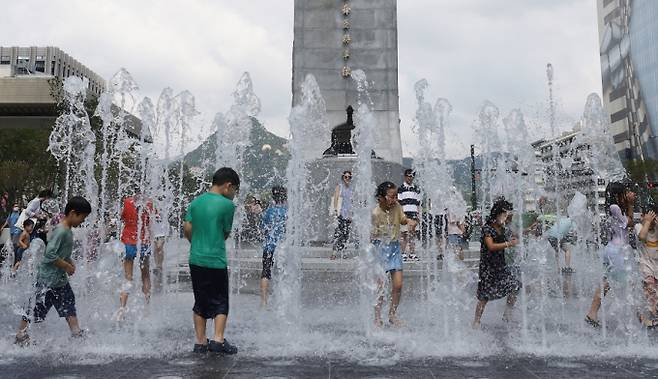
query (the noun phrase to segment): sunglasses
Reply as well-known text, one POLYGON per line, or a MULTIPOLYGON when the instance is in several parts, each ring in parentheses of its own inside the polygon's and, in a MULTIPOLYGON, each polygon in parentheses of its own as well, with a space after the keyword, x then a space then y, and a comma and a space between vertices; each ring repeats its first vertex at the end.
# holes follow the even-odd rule
POLYGON ((346 179, 351 179, 352 177, 353 176, 346 175, 342 177, 346 179))

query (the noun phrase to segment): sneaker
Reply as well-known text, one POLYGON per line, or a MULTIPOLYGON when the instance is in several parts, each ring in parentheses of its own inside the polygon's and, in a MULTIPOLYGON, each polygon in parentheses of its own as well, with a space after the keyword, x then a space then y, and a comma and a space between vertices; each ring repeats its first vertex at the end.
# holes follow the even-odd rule
POLYGON ((228 355, 236 354, 238 351, 237 347, 229 343, 227 339, 224 339, 224 342, 222 343, 212 340, 209 341, 208 346, 208 351, 210 352, 228 355))
POLYGON ((402 259, 403 261, 407 261, 408 259, 408 257, 406 253, 403 253, 402 255, 402 259))
POLYGON ((209 341, 207 338, 206 343, 207 344, 194 344, 193 351, 195 353, 207 353, 208 351, 209 341))
POLYGON ((414 254, 412 254, 409 256, 409 260, 414 261, 418 261, 420 260, 418 256, 414 254))

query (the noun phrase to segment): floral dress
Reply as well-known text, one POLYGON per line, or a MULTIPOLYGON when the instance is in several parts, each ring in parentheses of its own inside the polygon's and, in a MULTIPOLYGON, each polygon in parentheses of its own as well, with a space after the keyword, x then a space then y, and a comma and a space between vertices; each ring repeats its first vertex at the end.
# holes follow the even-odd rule
POLYGON ((482 228, 479 275, 477 294, 478 300, 484 300, 488 301, 502 298, 510 294, 516 294, 521 289, 522 285, 520 281, 512 272, 505 262, 505 250, 493 251, 489 251, 485 242, 485 237, 491 237, 494 243, 503 243, 508 240, 504 229, 500 234, 492 225, 486 224, 482 228))

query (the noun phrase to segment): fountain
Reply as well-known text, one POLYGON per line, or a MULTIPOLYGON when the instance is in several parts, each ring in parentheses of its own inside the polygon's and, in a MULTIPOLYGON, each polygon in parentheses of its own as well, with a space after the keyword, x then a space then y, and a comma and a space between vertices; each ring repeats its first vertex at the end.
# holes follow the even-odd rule
MULTIPOLYGON (((476 124, 481 162, 480 212, 488 213, 492 200, 501 194, 514 203, 516 221, 510 229, 522 239, 508 262, 524 282, 512 323, 503 323, 499 317, 504 304, 494 301, 486 310, 481 331, 471 330, 478 249, 474 239, 462 262, 431 237, 421 250, 421 262, 405 263, 405 281, 400 314, 408 326, 400 329, 373 327, 372 310, 378 291, 377 281, 385 277, 369 244, 375 184, 385 180, 400 181, 401 165, 378 158, 374 142, 377 125, 372 116, 371 84, 363 71, 350 72, 359 97, 332 141, 322 96, 312 75, 303 80, 301 102, 290 111, 290 161, 285 178, 289 196, 288 234, 276 253, 273 309, 261 310, 254 288, 260 273, 259 250, 238 240, 228 244, 231 286, 241 296, 232 296, 228 337, 240 347, 242 355, 255 360, 337 359, 371 366, 449 357, 472 367, 499 356, 524 357, 530 354, 568 359, 596 354, 601 357, 650 357, 657 352, 649 333, 634 320, 634 307, 639 304, 636 275, 610 292, 601 311, 603 330, 590 330, 583 321, 594 287, 601 279, 599 232, 602 209, 593 206, 590 194, 573 187, 549 186, 548 192, 536 178, 545 177, 531 147, 527 121, 517 108, 503 114, 491 101, 484 102, 476 124), (520 219, 536 211, 536 200, 543 195, 553 200, 555 217, 568 216, 574 221, 577 238, 574 243, 569 291, 564 291, 566 280, 556 269, 555 253, 546 239, 524 233, 527 224, 520 219), (330 229, 327 212, 329 195, 345 169, 354 171, 354 245, 349 251, 353 258, 330 262, 326 255, 330 229)), ((20 351, 7 338, 0 340, 0 350, 7 359, 52 358, 61 362, 76 360, 104 362, 128 359, 171 359, 172 365, 181 363, 179 356, 191 347, 191 292, 185 273, 189 244, 178 236, 187 201, 210 180, 201 177, 202 186, 187 190, 182 183, 185 172, 184 156, 195 136, 192 121, 197 114, 194 97, 187 91, 162 90, 156 105, 147 97, 138 102, 137 85, 128 72, 121 69, 100 99, 96 113, 102 124, 95 132, 83 107, 85 82, 72 79, 64 84, 70 107, 54 126, 50 149, 62 166, 62 197, 80 193, 94 202, 95 214, 76 233, 76 250, 81 269, 71 280, 76 293, 80 320, 91 336, 70 351, 65 330, 52 327, 59 319, 34 328, 34 337, 45 342, 20 351), (125 325, 112 321, 121 271, 118 257, 122 249, 117 237, 120 200, 136 188, 151 199, 167 229, 167 290, 153 296, 150 312, 131 312, 125 325), (141 122, 139 131, 131 122, 133 109, 141 122)), ((420 145, 413 164, 425 199, 435 215, 447 209, 460 217, 468 212, 445 155, 452 105, 444 98, 428 101, 428 82, 420 79, 415 86, 417 105, 414 129, 420 145)), ((244 173, 251 129, 261 106, 248 73, 239 78, 232 106, 211 121, 216 147, 202 170, 229 165, 244 173)), ((600 179, 610 182, 625 175, 615 153, 599 97, 589 96, 574 144, 591 146, 589 152, 556 154, 552 168, 563 173, 579 162, 586 162, 600 179)), ((25 268, 16 278, 9 278, 6 265, 2 268, 0 330, 10 336, 31 290, 36 261, 45 248, 37 242, 31 248, 25 268)), ((235 229, 242 227, 244 199, 251 190, 244 185, 236 202, 235 229)), ((553 133, 561 127, 555 118, 552 67, 549 77, 551 111, 547 121, 553 133)))

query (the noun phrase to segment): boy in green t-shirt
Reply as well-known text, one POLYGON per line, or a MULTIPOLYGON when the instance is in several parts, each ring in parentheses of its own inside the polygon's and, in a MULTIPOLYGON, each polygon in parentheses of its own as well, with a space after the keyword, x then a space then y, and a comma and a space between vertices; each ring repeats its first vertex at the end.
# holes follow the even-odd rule
MULTIPOLYGON (((68 280, 68 276, 74 275, 76 267, 71 257, 73 244, 73 237, 71 228, 79 226, 91 212, 91 206, 86 199, 76 196, 69 200, 65 208, 65 216, 61 222, 53 231, 49 241, 43 258, 38 268, 35 297, 35 305, 33 311, 33 319, 35 323, 44 321, 49 309, 54 306, 60 316, 66 319, 73 337, 81 337, 83 333, 78 324, 75 305, 75 297, 68 280)), ((27 333, 29 322, 29 310, 22 318, 16 337, 15 344, 24 345, 29 344, 29 337, 27 333)))
POLYGON ((235 206, 232 201, 240 186, 239 175, 231 168, 223 167, 215 172, 209 191, 193 200, 187 210, 184 227, 184 235, 191 243, 189 264, 195 302, 193 312, 196 341, 193 352, 203 353, 208 351, 225 354, 235 354, 239 350, 224 338, 224 334, 229 306, 228 278, 225 240, 229 237, 231 231, 235 206), (214 319, 214 337, 210 341, 206 336, 206 323, 208 319, 214 319))

